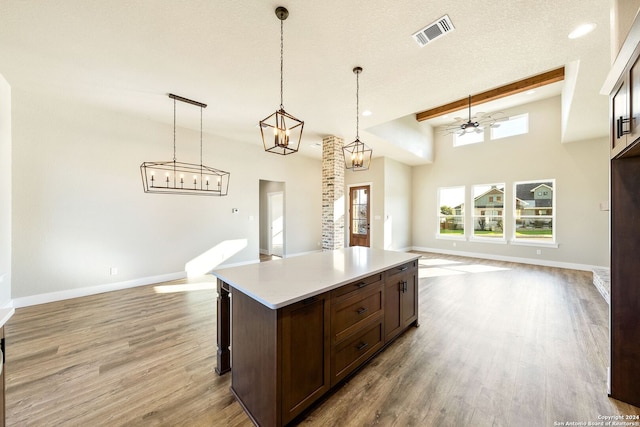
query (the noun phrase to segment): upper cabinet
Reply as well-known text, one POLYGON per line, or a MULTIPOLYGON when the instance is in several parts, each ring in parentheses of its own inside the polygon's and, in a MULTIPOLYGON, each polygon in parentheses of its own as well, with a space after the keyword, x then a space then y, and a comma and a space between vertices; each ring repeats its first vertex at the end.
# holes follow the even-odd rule
POLYGON ((610 139, 611 159, 624 154, 628 148, 632 146, 640 137, 640 48, 635 50, 631 59, 621 75, 610 96, 610 122, 611 126, 610 133, 610 139))

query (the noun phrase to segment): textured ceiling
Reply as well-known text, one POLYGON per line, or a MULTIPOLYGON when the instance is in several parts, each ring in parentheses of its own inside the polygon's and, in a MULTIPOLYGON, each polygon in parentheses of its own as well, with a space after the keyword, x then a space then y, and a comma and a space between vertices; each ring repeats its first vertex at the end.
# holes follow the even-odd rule
MULTIPOLYGON (((365 131, 369 129, 445 103, 572 63, 572 86, 565 139, 569 141, 607 135, 607 98, 598 94, 610 66, 609 2, 601 0, 508 1, 378 0, 269 2, 205 0, 120 0, 98 1, 76 0, 1 0, 0 5, 0 72, 14 88, 74 98, 81 102, 163 122, 172 123, 172 104, 166 94, 170 92, 209 104, 204 113, 204 132, 228 140, 261 144, 257 123, 279 107, 279 22, 274 13, 276 6, 286 6, 291 14, 285 22, 284 109, 306 122, 301 153, 317 157, 321 152, 311 146, 328 133, 344 137, 347 143, 355 137, 355 77, 351 69, 359 64, 364 70, 360 77, 360 110, 372 110, 372 116, 360 118, 361 139, 373 147, 375 156, 386 155, 409 164, 421 164, 424 160, 365 131), (421 49, 410 35, 447 13, 457 29, 421 49), (583 22, 596 22, 597 30, 582 39, 570 40, 566 34, 583 22)), ((199 128, 198 119, 184 125, 199 128)))

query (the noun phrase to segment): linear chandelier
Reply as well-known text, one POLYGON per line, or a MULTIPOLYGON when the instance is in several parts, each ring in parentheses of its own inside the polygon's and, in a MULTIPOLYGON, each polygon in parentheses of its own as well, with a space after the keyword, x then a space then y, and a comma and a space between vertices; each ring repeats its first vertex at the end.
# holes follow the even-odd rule
POLYGON ((360 67, 356 67, 352 70, 356 76, 357 83, 356 96, 356 139, 349 144, 343 147, 344 160, 346 169, 349 169, 355 171, 363 171, 369 169, 372 155, 372 149, 359 140, 359 75, 364 70, 360 67))
POLYGON ((202 164, 202 111, 208 105, 172 94, 167 95, 174 101, 173 150, 173 161, 143 162, 140 167, 144 191, 146 193, 183 194, 217 196, 226 196, 228 192, 230 173, 202 164), (176 158, 176 100, 200 107, 200 164, 178 162, 176 158))
POLYGON ((294 153, 298 151, 304 125, 304 122, 296 118, 284 110, 283 103, 283 21, 287 19, 289 13, 287 9, 281 6, 276 8, 275 13, 281 23, 280 36, 280 106, 277 111, 259 122, 261 134, 265 151, 282 155, 286 155, 294 153))

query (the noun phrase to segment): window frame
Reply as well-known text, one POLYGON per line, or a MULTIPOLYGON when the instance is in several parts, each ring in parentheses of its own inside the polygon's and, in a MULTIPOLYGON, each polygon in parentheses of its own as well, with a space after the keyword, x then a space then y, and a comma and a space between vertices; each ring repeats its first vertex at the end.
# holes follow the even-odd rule
POLYGON ((513 116, 509 116, 506 121, 499 122, 502 123, 514 120, 514 121, 521 118, 526 118, 526 128, 524 131, 501 136, 495 136, 493 132, 501 132, 496 130, 501 128, 490 128, 489 139, 491 141, 522 135, 529 134, 529 112, 526 113, 518 114, 513 116))
MULTIPOLYGON (((556 179, 535 179, 537 180, 515 181, 513 184, 512 219, 510 222, 512 230, 510 238, 510 243, 514 245, 550 247, 558 247, 557 238, 557 183, 556 179), (518 213, 518 197, 517 186, 524 184, 546 184, 551 183, 552 192, 551 199, 551 215, 527 215, 526 218, 531 219, 539 218, 551 221, 551 239, 542 241, 538 240, 534 237, 517 237, 517 232, 518 228, 517 221, 521 220, 523 216, 518 213)), ((548 211, 549 207, 544 206, 540 211, 548 211)), ((538 187, 535 187, 531 190, 534 190, 538 187)))
MULTIPOLYGON (((461 240, 466 240, 467 225, 466 222, 466 211, 465 207, 467 194, 465 185, 456 186, 438 187, 437 195, 436 208, 437 225, 436 238, 438 239, 461 240), (441 213, 441 209, 442 205, 441 200, 443 190, 453 190, 456 189, 462 189, 462 211, 460 215, 445 215, 441 213), (462 234, 456 233, 441 233, 443 221, 442 223, 443 216, 444 217, 448 217, 453 216, 455 225, 455 217, 461 219, 462 223, 462 234)), ((450 206, 452 209, 456 206, 450 206)), ((446 218, 445 221, 449 221, 446 218)))
POLYGON ((507 243, 506 230, 505 206, 504 201, 506 198, 506 182, 500 182, 502 183, 476 184, 471 185, 470 197, 472 202, 471 223, 473 226, 470 240, 477 241, 506 244, 507 243), (484 217, 486 222, 486 217, 499 217, 499 219, 490 222, 501 223, 502 232, 501 236, 493 236, 476 234, 476 231, 485 231, 483 230, 476 230, 476 221, 484 217), (490 203, 500 203, 500 207, 494 206, 486 206, 476 207, 476 200, 493 189, 495 187, 502 192, 502 196, 487 196, 490 203), (476 210, 480 210, 480 214, 476 215, 476 210), (477 188, 480 192, 476 195, 477 188))

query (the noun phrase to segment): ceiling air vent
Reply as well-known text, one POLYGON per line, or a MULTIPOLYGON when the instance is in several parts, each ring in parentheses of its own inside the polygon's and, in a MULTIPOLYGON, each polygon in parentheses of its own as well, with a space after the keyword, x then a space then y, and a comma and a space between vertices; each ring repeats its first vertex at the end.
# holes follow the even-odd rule
POLYGON ((429 25, 415 33, 412 36, 421 48, 422 47, 436 39, 447 34, 455 29, 448 15, 446 15, 429 25))

